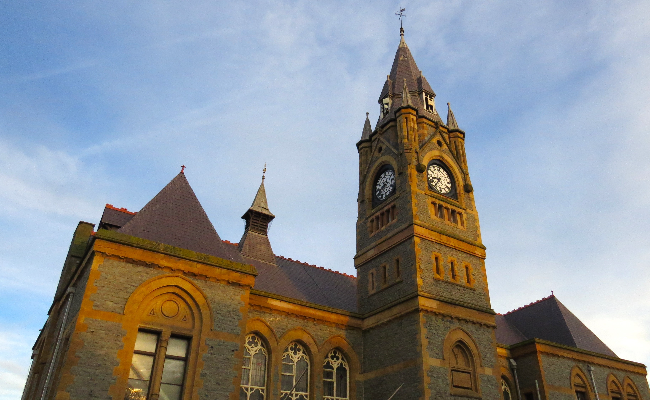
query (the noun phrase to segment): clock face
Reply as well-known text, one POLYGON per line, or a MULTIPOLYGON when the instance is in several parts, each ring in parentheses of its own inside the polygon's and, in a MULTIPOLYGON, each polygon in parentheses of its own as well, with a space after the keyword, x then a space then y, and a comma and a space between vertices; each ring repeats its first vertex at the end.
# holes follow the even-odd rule
POLYGON ((438 193, 445 195, 451 194, 452 190, 452 182, 451 178, 445 169, 443 169, 440 165, 434 164, 430 164, 427 169, 427 177, 428 183, 431 188, 438 193))
POLYGON ((378 201, 383 201, 392 195, 395 191, 395 173, 393 169, 389 168, 380 173, 380 174, 376 181, 374 191, 375 189, 375 196, 378 201))

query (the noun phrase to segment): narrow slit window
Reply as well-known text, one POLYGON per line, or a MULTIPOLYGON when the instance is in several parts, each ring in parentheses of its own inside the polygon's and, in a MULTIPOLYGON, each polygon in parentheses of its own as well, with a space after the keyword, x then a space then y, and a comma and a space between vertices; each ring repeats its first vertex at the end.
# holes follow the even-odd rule
POLYGON ((466 281, 467 284, 471 284, 471 280, 470 269, 469 265, 465 265, 465 269, 466 281))
POLYGON ((457 277, 455 265, 455 261, 451 260, 453 261, 450 261, 450 272, 452 280, 456 281, 457 277))
POLYGON ((399 258, 395 259, 395 271, 396 279, 398 279, 401 277, 400 262, 399 258))
POLYGON ((387 265, 383 265, 382 268, 382 284, 384 285, 386 284, 388 279, 387 275, 387 265))
POLYGON ((440 257, 437 255, 434 256, 435 271, 436 275, 441 276, 442 274, 441 272, 440 257))

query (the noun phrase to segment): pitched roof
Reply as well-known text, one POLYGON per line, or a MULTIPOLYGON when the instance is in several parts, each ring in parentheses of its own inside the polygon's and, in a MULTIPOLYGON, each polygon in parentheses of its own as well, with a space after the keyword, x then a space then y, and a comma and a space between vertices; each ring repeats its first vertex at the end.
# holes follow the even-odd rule
POLYGON ((497 319, 497 340, 507 345, 514 344, 521 341, 517 334, 512 334, 515 329, 527 340, 534 338, 551 341, 563 345, 577 348, 610 356, 617 357, 615 353, 610 349, 553 295, 510 312, 497 319))
POLYGON ((255 266, 258 273, 255 282, 254 289, 320 305, 352 312, 357 312, 356 277, 279 256, 275 256, 277 265, 273 265, 245 257, 245 261, 255 266))
MULTIPOLYGON (((426 116, 442 122, 436 110, 432 113, 428 112, 422 103, 420 96, 413 96, 414 93, 424 91, 435 97, 435 93, 422 73, 419 69, 402 35, 400 41, 390 72, 379 96, 379 103, 382 104, 382 99, 389 95, 402 98, 403 88, 405 85, 411 94, 410 104, 417 109, 420 115, 426 116)), ((396 100, 392 102, 391 110, 387 116, 394 116, 394 111, 403 105, 404 100, 398 101, 396 100)))
POLYGON ((238 262, 244 262, 237 250, 224 245, 189 184, 183 172, 181 172, 119 230, 118 232, 222 258, 238 262))
POLYGON ((102 229, 115 230, 120 228, 126 224, 130 220, 131 220, 136 213, 135 212, 131 212, 124 208, 117 208, 110 204, 106 204, 105 208, 98 226, 98 229, 102 229))

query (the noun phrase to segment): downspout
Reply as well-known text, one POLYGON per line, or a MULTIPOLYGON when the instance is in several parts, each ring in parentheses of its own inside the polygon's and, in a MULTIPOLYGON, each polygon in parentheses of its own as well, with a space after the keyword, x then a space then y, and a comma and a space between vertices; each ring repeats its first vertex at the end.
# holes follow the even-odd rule
POLYGON ((539 387, 538 382, 539 381, 535 380, 536 390, 537 390, 538 400, 542 400, 540 391, 539 387))
POLYGON ((597 389, 596 384, 593 373, 593 368, 590 364, 589 366, 588 364, 587 369, 590 375, 592 382, 596 399, 597 400, 599 400, 599 397, 597 389))
POLYGON ((511 368, 512 368, 515 380, 516 390, 517 390, 518 400, 522 400, 519 383, 518 381, 517 370, 517 365, 514 359, 510 359, 511 368))
POLYGON ((41 400, 45 400, 47 394, 50 388, 52 374, 53 370, 58 358, 58 355, 61 344, 63 333, 63 331, 65 328, 71 304, 75 289, 71 287, 72 288, 68 288, 65 294, 67 297, 66 307, 63 316, 62 322, 58 333, 55 347, 48 371, 43 391, 41 396, 41 400))

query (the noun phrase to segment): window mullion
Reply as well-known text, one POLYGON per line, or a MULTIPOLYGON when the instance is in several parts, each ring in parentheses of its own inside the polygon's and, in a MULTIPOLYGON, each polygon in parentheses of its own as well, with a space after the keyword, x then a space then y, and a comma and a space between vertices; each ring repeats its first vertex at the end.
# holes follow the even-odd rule
POLYGON ((158 400, 159 396, 160 387, 167 348, 170 336, 171 335, 169 331, 165 331, 161 333, 160 340, 157 347, 156 351, 156 355, 153 368, 152 374, 151 389, 149 400, 158 400))

